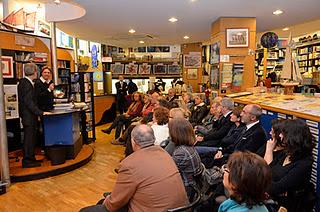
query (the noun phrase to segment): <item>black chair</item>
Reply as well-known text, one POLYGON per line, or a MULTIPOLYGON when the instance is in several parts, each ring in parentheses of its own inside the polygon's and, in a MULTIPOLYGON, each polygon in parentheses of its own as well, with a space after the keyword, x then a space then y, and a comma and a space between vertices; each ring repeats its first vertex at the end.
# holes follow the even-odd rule
POLYGON ((167 212, 175 212, 186 211, 186 210, 195 208, 200 202, 201 198, 202 200, 202 195, 200 190, 198 188, 194 187, 193 187, 195 191, 195 196, 194 200, 190 204, 183 206, 175 208, 169 209, 168 208, 167 212))

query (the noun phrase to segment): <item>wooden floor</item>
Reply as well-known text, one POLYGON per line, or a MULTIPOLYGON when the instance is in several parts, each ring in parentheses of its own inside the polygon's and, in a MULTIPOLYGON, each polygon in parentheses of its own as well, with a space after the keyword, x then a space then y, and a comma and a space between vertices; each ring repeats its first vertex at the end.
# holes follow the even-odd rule
POLYGON ((117 175, 114 171, 123 155, 124 147, 120 146, 111 145, 110 142, 113 138, 114 134, 108 135, 101 132, 106 126, 96 127, 97 137, 97 141, 93 144, 91 144, 95 151, 93 158, 89 163, 78 169, 68 173, 44 179, 20 183, 13 183, 5 195, 0 195, 0 211, 65 211, 79 211, 80 208, 90 205, 92 205, 102 198, 102 193, 106 191, 111 191, 115 182, 117 175))

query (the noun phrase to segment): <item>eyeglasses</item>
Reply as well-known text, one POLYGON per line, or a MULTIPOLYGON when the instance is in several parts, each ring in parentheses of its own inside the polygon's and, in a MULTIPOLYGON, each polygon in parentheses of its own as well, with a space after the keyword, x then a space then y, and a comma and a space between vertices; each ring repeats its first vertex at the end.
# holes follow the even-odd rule
POLYGON ((223 172, 230 173, 230 171, 227 165, 228 164, 224 164, 221 168, 223 172))

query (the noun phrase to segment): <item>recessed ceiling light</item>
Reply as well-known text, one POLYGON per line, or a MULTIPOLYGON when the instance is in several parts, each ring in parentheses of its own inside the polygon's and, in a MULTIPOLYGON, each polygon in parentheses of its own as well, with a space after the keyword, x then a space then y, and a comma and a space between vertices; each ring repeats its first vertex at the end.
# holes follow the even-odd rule
POLYGON ((54 0, 53 2, 58 5, 62 4, 61 3, 60 0, 54 0))
POLYGON ((185 39, 189 39, 191 37, 187 36, 182 37, 185 39))
POLYGON ((286 27, 281 30, 285 31, 288 31, 289 29, 290 28, 286 27))
POLYGON ((173 23, 177 21, 178 21, 178 19, 174 17, 172 17, 168 20, 173 23))
POLYGON ((133 29, 130 29, 129 32, 130 33, 134 33, 137 32, 133 29))
POLYGON ((283 13, 283 11, 278 9, 279 10, 274 11, 273 14, 275 15, 279 15, 283 13))
POLYGON ((145 42, 141 40, 142 41, 139 41, 140 44, 144 44, 145 42))

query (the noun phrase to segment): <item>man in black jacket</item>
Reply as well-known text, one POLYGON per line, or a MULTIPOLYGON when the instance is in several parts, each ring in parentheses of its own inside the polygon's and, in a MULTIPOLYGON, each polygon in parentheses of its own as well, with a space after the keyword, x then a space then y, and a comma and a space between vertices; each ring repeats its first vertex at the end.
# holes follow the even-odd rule
POLYGON ((125 110, 126 105, 126 101, 125 97, 127 94, 128 87, 126 82, 124 82, 124 78, 121 74, 119 77, 119 81, 115 84, 117 92, 117 108, 120 114, 124 114, 123 113, 125 110))
MULTIPOLYGON (((226 97, 222 99, 221 104, 221 109, 222 115, 219 120, 218 120, 212 123, 216 125, 209 131, 202 136, 197 136, 197 146, 215 147, 219 146, 221 141, 228 133, 231 128, 234 124, 230 119, 231 114, 234 107, 234 101, 230 98, 226 97)), ((197 132, 197 127, 196 130, 197 132)))
POLYGON ((37 67, 34 63, 24 64, 24 69, 25 77, 19 81, 18 88, 19 110, 20 117, 22 120, 24 131, 24 139, 23 150, 24 156, 22 162, 22 168, 29 168, 34 167, 41 166, 41 163, 35 159, 35 154, 34 149, 35 151, 36 137, 36 129, 38 117, 49 113, 44 112, 37 107, 33 81, 37 78, 37 67))
POLYGON ((35 81, 35 85, 34 85, 38 108, 43 111, 49 111, 53 109, 54 99, 53 92, 54 88, 54 84, 52 80, 50 78, 52 73, 50 68, 46 66, 44 68, 43 66, 41 73, 41 77, 35 81))

